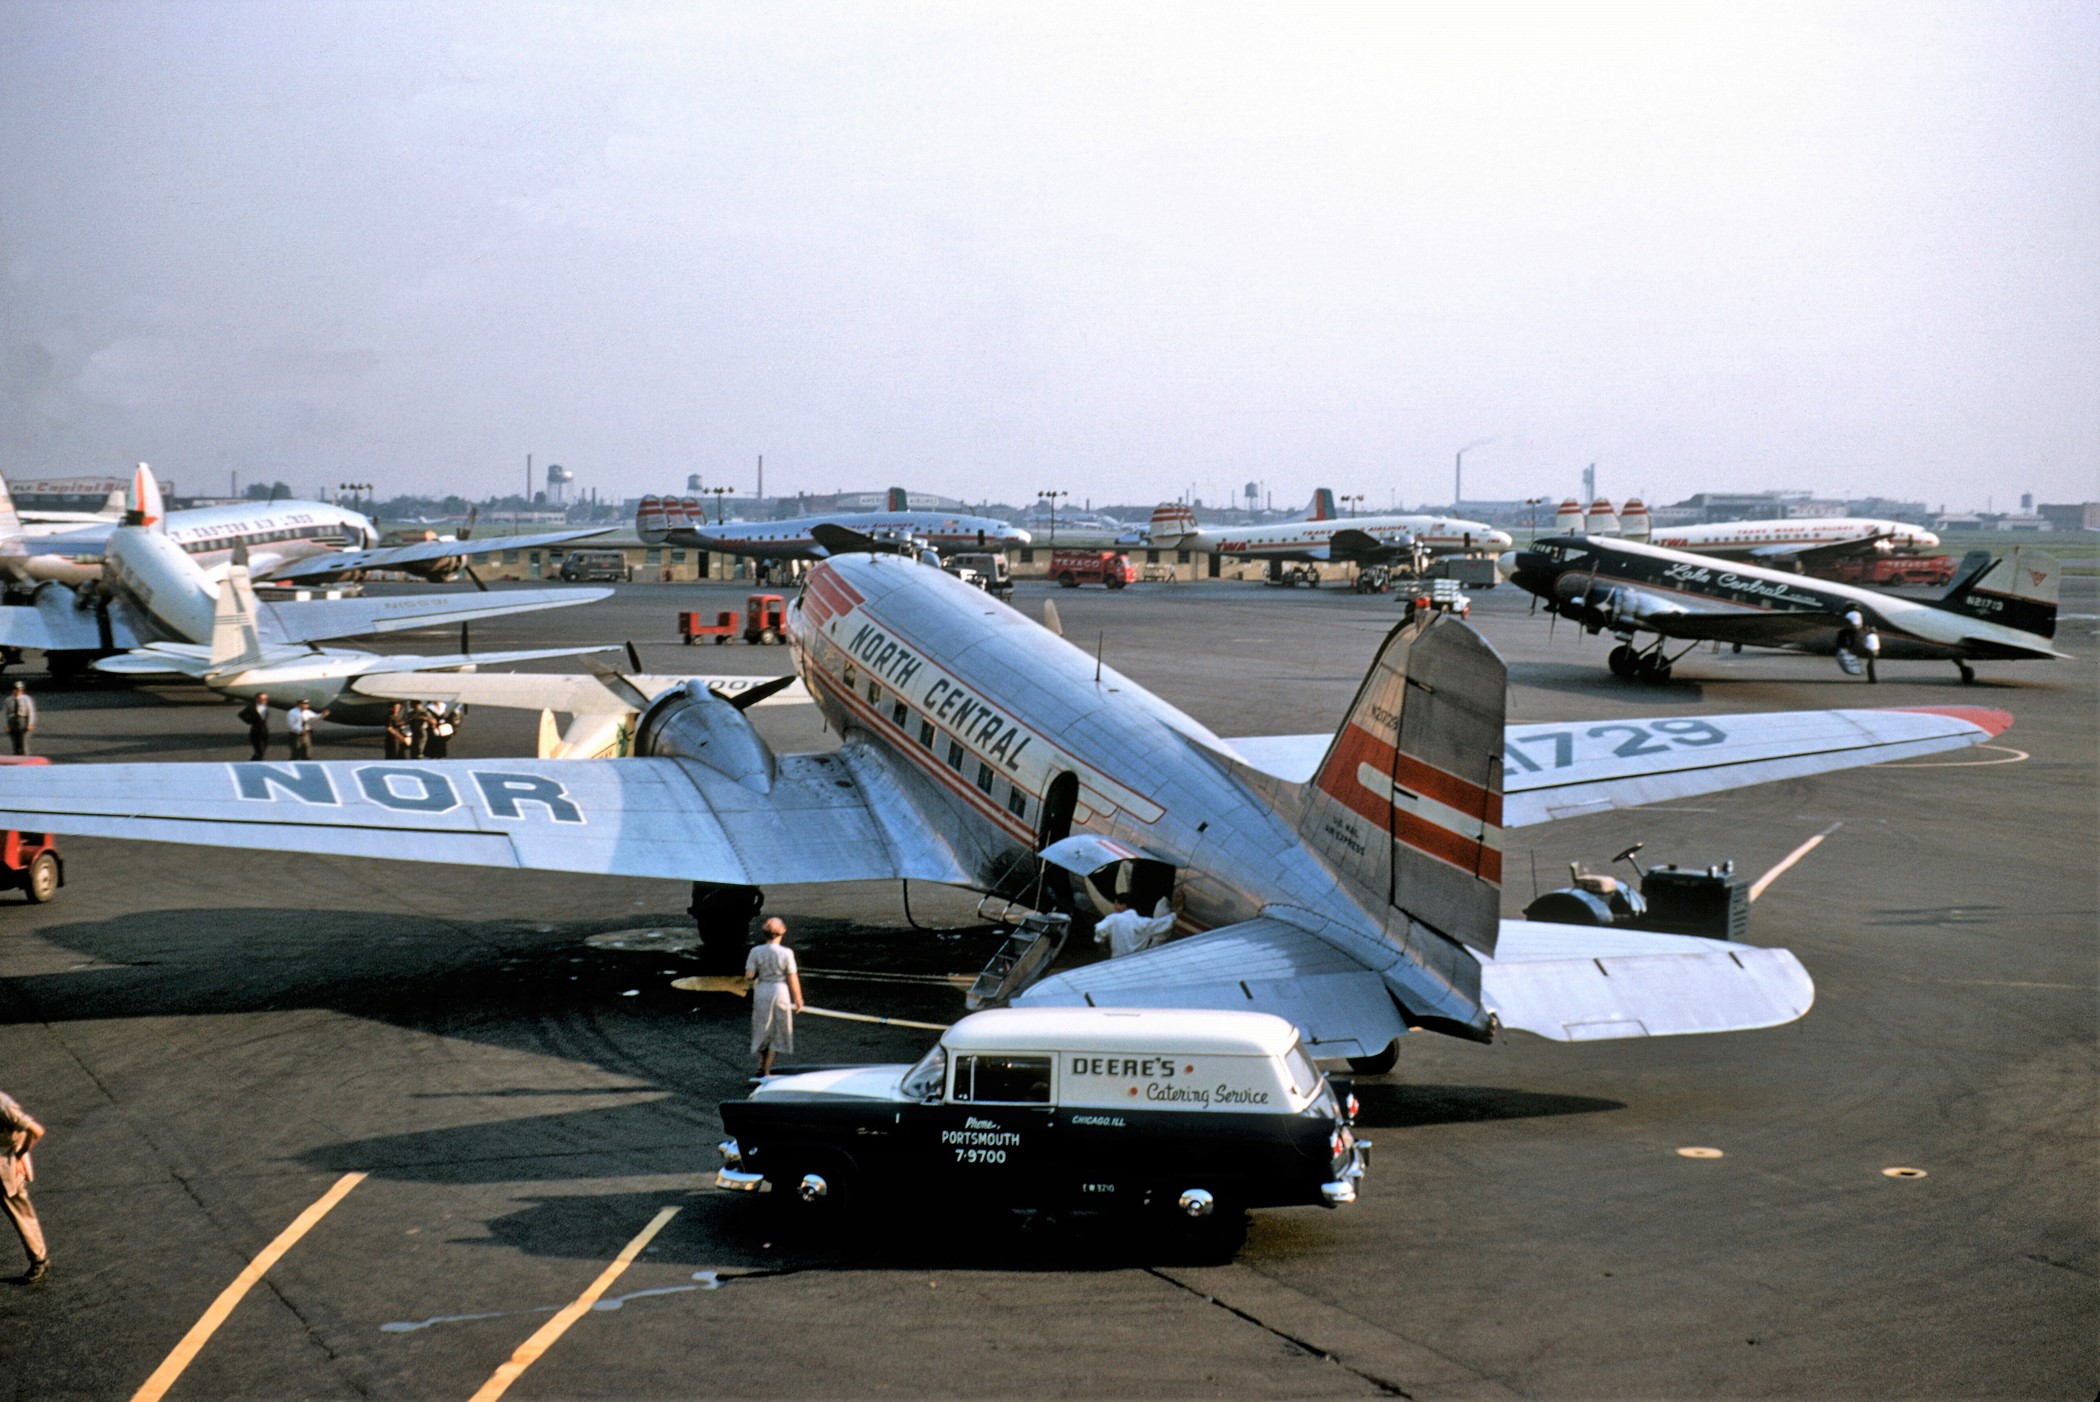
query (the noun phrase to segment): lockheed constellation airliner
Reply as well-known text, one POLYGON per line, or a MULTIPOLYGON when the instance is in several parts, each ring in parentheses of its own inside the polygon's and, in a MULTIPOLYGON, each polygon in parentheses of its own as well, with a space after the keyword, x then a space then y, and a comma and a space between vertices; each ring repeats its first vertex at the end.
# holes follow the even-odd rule
POLYGON ((1506 669, 1480 635, 1452 616, 1402 625, 1386 637, 1337 735, 1229 741, 982 591, 902 556, 838 555, 814 567, 787 618, 799 672, 842 741, 835 752, 775 754, 736 705, 691 682, 655 699, 639 722, 635 758, 83 765, 0 771, 0 826, 230 847, 652 877, 741 887, 912 878, 1026 898, 1050 862, 1085 878, 1116 869, 1171 890, 1184 939, 1038 982, 1018 1001, 1257 1009, 1290 1017, 1322 1057, 1388 1060, 1401 1035, 1420 1028, 1483 1041, 1510 1027, 1565 1041, 1776 1026, 1804 1015, 1814 995, 1809 976, 1787 950, 1636 931, 1500 920, 1503 828, 1972 745, 2011 723, 1987 709, 1862 710, 1505 726, 1506 669))

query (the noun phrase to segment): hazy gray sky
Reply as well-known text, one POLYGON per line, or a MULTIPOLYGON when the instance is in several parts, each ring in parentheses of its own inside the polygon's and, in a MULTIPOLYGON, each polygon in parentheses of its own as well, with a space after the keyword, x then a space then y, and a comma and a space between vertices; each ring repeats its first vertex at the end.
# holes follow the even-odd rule
POLYGON ((190 489, 261 478, 484 493, 520 485, 527 451, 611 495, 680 488, 690 470, 748 491, 759 452, 774 492, 891 484, 1015 501, 1052 486, 1098 502, 1226 493, 1259 478, 1283 505, 1321 484, 1404 502, 1449 499, 1453 451, 1466 443, 1469 497, 1570 493, 1592 459, 1607 493, 1670 500, 1702 487, 1880 491, 1962 506, 2100 495, 2100 24, 2092 4, 1530 5, 667 5, 87 3, 0 3, 1 469, 25 477, 151 462, 190 489))

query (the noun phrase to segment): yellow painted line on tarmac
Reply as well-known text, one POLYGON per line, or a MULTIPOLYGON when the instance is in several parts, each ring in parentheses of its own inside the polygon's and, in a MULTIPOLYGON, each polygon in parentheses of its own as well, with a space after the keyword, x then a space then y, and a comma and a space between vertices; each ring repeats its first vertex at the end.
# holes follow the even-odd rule
POLYGON ((578 1320, 584 1315, 625 1271, 647 1245, 681 1209, 676 1205, 661 1210, 619 1254, 586 1290, 525 1341, 473 1396, 470 1402, 494 1402, 578 1320))
POLYGON ((250 1290, 276 1262, 367 1176, 363 1171, 345 1174, 321 1197, 303 1211, 227 1286, 134 1396, 131 1402, 158 1402, 250 1290))
POLYGON ((1787 855, 1784 859, 1764 874, 1751 886, 1748 895, 1752 902, 1757 901, 1769 886, 1811 852, 1842 825, 1841 819, 1811 837, 1787 855))

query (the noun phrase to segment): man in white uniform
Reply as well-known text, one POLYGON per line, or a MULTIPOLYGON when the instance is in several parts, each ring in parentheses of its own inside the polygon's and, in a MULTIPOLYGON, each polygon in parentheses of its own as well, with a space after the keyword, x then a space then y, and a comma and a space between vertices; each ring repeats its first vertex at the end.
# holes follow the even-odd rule
POLYGON ((1176 916, 1168 900, 1164 897, 1157 903, 1153 918, 1142 917, 1132 909, 1127 895, 1119 895, 1114 899, 1114 912, 1097 923, 1094 936, 1095 943, 1107 943, 1111 958, 1120 958, 1140 951, 1162 941, 1174 925, 1176 916))
POLYGON ((804 1007, 795 955, 782 942, 786 933, 784 922, 776 917, 767 919, 761 928, 768 942, 751 949, 743 976, 752 983, 752 1052, 759 1057, 759 1077, 769 1076, 777 1052, 793 1052, 793 1014, 804 1007))

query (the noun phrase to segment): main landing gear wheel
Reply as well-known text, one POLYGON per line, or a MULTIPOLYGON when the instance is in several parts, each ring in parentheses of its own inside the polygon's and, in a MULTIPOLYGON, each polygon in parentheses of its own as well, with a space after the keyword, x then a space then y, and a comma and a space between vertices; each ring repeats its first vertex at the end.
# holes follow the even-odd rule
POLYGON ((1638 666, 1638 676, 1641 681, 1651 683, 1660 683, 1668 680, 1672 671, 1672 662, 1658 650, 1640 656, 1638 666))
POLYGON ((1608 666, 1613 675, 1630 680, 1638 674, 1640 667, 1640 657, 1630 645, 1621 643, 1612 650, 1607 659, 1608 666))

